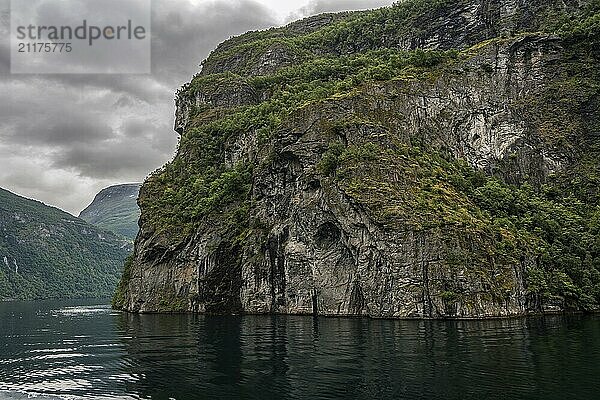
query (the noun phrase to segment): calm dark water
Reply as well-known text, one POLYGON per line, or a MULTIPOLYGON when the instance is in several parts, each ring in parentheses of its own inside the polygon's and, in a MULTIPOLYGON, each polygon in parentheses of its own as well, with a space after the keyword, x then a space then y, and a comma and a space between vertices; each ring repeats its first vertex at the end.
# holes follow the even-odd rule
POLYGON ((42 399, 388 399, 600 399, 600 317, 552 317, 490 321, 379 321, 363 319, 252 316, 232 317, 130 315, 112 311, 103 301, 0 303, 0 399, 18 399, 32 397, 42 399))

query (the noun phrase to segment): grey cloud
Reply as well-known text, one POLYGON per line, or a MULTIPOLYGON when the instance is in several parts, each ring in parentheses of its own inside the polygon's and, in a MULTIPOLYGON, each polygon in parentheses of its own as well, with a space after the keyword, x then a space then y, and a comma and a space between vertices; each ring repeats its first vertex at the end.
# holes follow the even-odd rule
MULTIPOLYGON (((53 125, 49 125, 43 137, 44 142, 51 146, 55 145, 59 145, 63 146, 75 143, 83 143, 90 146, 111 136, 112 132, 109 126, 101 124, 96 118, 85 118, 80 115, 76 115, 72 118, 68 118, 63 121, 58 122, 54 121, 53 125)), ((39 134, 35 137, 39 139, 39 134)))
POLYGON ((10 52, 8 44, 0 43, 0 76, 4 75, 9 73, 10 69, 10 52))
MULTIPOLYGON (((55 190, 60 186, 65 189, 66 194, 70 188, 74 190, 75 186, 72 181, 66 180, 59 185, 58 179, 60 175, 55 175, 49 176, 43 164, 39 164, 32 160, 26 160, 22 158, 10 160, 15 167, 10 170, 4 171, 0 174, 3 181, 8 183, 10 187, 18 187, 23 192, 42 192, 50 190, 55 190), (36 168, 31 168, 35 166, 36 168)), ((3 157, 6 161, 6 155, 2 154, 3 157)))
POLYGON ((173 89, 170 85, 166 85, 161 78, 153 75, 97 75, 75 74, 73 75, 60 75, 46 76, 46 79, 58 82, 66 87, 74 87, 81 90, 108 90, 115 94, 128 96, 132 99, 152 104, 156 104, 159 101, 163 100, 166 95, 172 97, 172 93, 173 89))
POLYGON ((152 140, 140 140, 134 137, 130 138, 125 137, 120 139, 106 141, 93 146, 81 144, 68 148, 56 157, 52 165, 57 168, 67 170, 72 169, 82 176, 100 179, 118 176, 123 177, 122 181, 142 179, 168 159, 172 154, 163 151, 155 146, 152 140))
MULTIPOLYGON (((66 23, 72 26, 80 26, 85 20, 89 26, 122 25, 130 19, 137 23, 149 23, 150 11, 149 2, 145 0, 107 0, 95 1, 63 0, 59 2, 55 0, 29 0, 12 3, 12 20, 26 26, 30 24, 41 26, 60 26, 66 23)), ((149 67, 148 63, 150 54, 149 41, 147 41, 148 47, 136 41, 123 40, 110 42, 101 40, 95 42, 93 47, 78 41, 73 42, 73 52, 65 52, 58 56, 53 53, 38 52, 33 55, 27 55, 24 61, 22 56, 16 58, 16 65, 23 71, 33 70, 66 73, 92 71, 107 72, 111 70, 117 72, 146 72, 149 67), (62 63, 58 68, 54 64, 57 60, 62 63), (51 64, 48 60, 55 60, 51 64)))
POLYGON ((124 122, 121 129, 127 137, 136 138, 143 137, 147 137, 149 132, 154 126, 144 119, 138 118, 133 118, 124 122))
POLYGON ((95 193, 99 188, 109 185, 112 181, 81 179, 75 179, 66 171, 52 169, 50 165, 44 161, 43 154, 39 154, 31 148, 24 147, 18 148, 0 146, 0 157, 5 165, 10 165, 10 168, 0 168, 0 182, 2 187, 24 196, 40 200, 76 214, 81 209, 81 205, 89 201, 89 193, 95 193))
POLYGON ((0 31, 3 35, 8 33, 8 28, 10 25, 10 0, 0 0, 0 31))
POLYGON ((128 107, 132 107, 135 103, 134 99, 130 96, 126 95, 122 95, 118 96, 116 101, 115 101, 113 105, 118 108, 128 107))
POLYGON ((10 50, 9 43, 10 45, 9 37, 10 15, 9 8, 10 0, 0 0, 0 78, 10 72, 10 50))
POLYGON ((160 77, 169 83, 179 85, 190 79, 192 75, 198 71, 200 62, 221 42, 231 36, 243 33, 249 30, 263 29, 275 25, 276 20, 265 7, 252 1, 244 0, 235 2, 201 2, 195 5, 188 2, 179 3, 175 8, 171 2, 157 0, 153 1, 153 74, 160 77))
MULTIPOLYGON (((110 138, 113 134, 113 130, 96 116, 70 112, 62 113, 63 120, 57 120, 55 115, 48 115, 38 114, 34 112, 29 119, 21 118, 13 125, 8 137, 9 142, 13 144, 35 146, 41 146, 49 148, 68 147, 76 143, 83 143, 91 146, 100 141, 110 138)), ((7 141, 6 137, 3 141, 7 141)))
POLYGON ((290 15, 287 19, 291 21, 300 18, 327 12, 338 12, 356 10, 374 9, 393 4, 397 0, 310 0, 308 4, 290 15))
MULTIPOLYGON (((199 63, 222 41, 233 35, 240 34, 248 30, 266 28, 274 25, 276 21, 267 9, 254 1, 244 0, 236 2, 217 1, 201 2, 195 5, 187 1, 177 2, 173 1, 153 0, 152 5, 152 75, 89 75, 85 74, 53 75, 44 75, 44 79, 57 81, 64 85, 82 88, 93 88, 108 89, 151 103, 164 100, 167 94, 172 98, 173 92, 199 70, 199 63)), ((9 51, 8 42, 4 43, 0 42, 0 68, 4 63, 9 71, 9 51)), ((54 11, 47 1, 38 2, 44 6, 39 12, 39 18, 51 16, 54 11)), ((30 76, 12 76, 8 78, 27 80, 30 76)), ((130 54, 113 54, 114 57, 127 58, 130 54)), ((7 4, 7 0, 0 0, 0 4, 7 4)), ((6 20, 5 26, 9 25, 8 16, 6 20)), ((90 60, 81 60, 83 64, 90 60)))

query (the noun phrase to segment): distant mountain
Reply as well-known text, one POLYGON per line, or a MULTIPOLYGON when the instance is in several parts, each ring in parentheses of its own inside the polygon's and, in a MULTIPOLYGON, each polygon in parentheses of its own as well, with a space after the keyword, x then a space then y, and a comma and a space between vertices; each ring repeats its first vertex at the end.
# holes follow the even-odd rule
POLYGON ((140 211, 137 202, 139 191, 141 184, 135 183, 112 186, 105 189, 98 193, 92 203, 80 213, 79 218, 99 227, 121 235, 132 240, 136 237, 138 230, 138 220, 140 215, 140 211))
POLYGON ((112 233, 93 226, 84 221, 56 208, 50 207, 40 202, 22 197, 0 188, 0 300, 15 299, 26 300, 30 299, 104 297, 112 294, 121 272, 124 260, 131 250, 131 246, 128 241, 112 233))

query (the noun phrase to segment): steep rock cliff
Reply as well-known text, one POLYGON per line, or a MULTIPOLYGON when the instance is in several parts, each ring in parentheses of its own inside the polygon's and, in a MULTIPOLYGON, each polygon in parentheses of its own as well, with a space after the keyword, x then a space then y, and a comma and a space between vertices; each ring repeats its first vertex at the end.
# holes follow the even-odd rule
POLYGON ((519 315, 531 312, 597 309, 600 298, 599 179, 598 6, 595 2, 482 0, 448 1, 409 1, 382 10, 310 18, 287 27, 243 35, 220 46, 205 62, 202 72, 178 92, 176 128, 182 136, 177 158, 146 181, 140 194, 141 231, 115 300, 115 306, 132 311, 188 311, 214 313, 289 313, 383 317, 481 317, 519 315))

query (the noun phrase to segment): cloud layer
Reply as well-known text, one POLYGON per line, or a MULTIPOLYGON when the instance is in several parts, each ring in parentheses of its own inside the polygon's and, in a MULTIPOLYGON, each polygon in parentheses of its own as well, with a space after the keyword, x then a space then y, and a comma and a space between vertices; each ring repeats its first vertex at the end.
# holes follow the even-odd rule
POLYGON ((309 0, 306 5, 293 12, 288 16, 287 20, 290 21, 305 17, 312 15, 329 12, 336 12, 371 9, 390 5, 395 1, 389 0, 313 0, 309 0))

